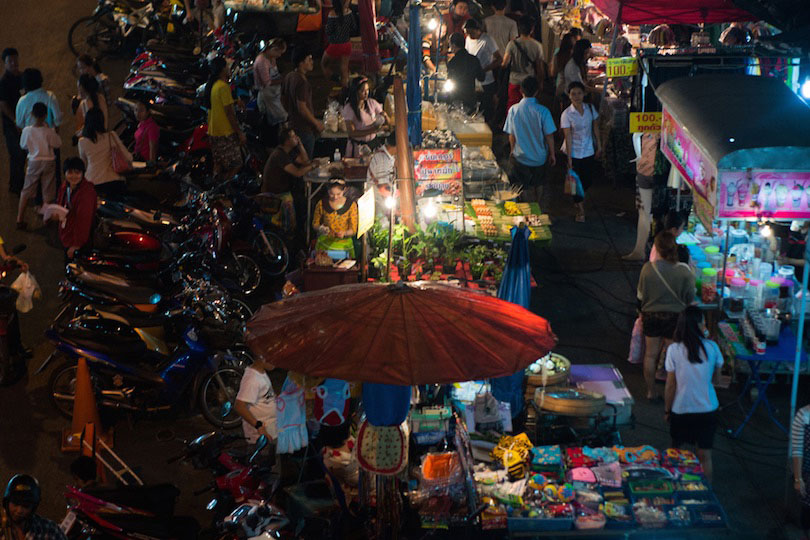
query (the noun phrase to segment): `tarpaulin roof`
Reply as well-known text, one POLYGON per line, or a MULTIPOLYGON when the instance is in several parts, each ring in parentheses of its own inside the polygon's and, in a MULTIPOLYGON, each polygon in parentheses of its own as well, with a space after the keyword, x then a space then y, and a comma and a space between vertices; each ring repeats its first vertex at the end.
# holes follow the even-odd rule
POLYGON ((622 7, 621 14, 621 23, 637 25, 642 24, 661 24, 665 23, 682 24, 717 23, 739 21, 752 21, 757 19, 754 15, 735 6, 731 0, 593 0, 593 2, 602 13, 615 21, 618 16, 620 3, 622 7))
POLYGON ((785 84, 774 78, 731 74, 710 74, 673 79, 662 84, 656 90, 656 95, 673 117, 708 154, 720 169, 741 169, 810 170, 810 107, 788 88, 785 84))

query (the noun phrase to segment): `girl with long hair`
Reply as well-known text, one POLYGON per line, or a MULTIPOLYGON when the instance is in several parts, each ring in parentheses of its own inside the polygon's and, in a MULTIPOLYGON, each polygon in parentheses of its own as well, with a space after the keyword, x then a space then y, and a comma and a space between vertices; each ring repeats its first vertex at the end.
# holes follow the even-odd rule
POLYGON ((363 144, 376 148, 375 142, 379 131, 386 125, 390 125, 390 121, 381 104, 369 96, 369 86, 367 77, 356 77, 351 83, 349 88, 347 102, 342 111, 346 124, 349 136, 346 149, 346 157, 357 157, 359 146, 363 144))
POLYGON ((85 178, 95 186, 98 194, 107 197, 121 195, 125 190, 125 181, 121 174, 117 173, 113 165, 113 152, 117 150, 130 164, 133 158, 114 130, 109 131, 105 128, 103 115, 99 108, 92 108, 87 113, 81 136, 78 142, 79 155, 86 165, 85 178))
POLYGON ((108 122, 108 110, 106 101, 100 91, 99 83, 93 75, 85 74, 81 74, 78 80, 78 95, 81 100, 76 110, 76 132, 77 136, 81 134, 85 122, 85 118, 89 110, 94 108, 98 109, 102 112, 104 120, 104 126, 107 130, 108 122))
POLYGON ((716 424, 716 414, 719 404, 714 386, 719 380, 723 357, 718 345, 713 341, 707 338, 708 334, 701 309, 696 306, 688 306, 679 316, 673 338, 673 342, 667 350, 666 361, 667 379, 665 389, 665 420, 669 422, 673 448, 677 448, 687 443, 696 445, 698 457, 707 479, 712 480, 712 465, 711 452, 716 424))

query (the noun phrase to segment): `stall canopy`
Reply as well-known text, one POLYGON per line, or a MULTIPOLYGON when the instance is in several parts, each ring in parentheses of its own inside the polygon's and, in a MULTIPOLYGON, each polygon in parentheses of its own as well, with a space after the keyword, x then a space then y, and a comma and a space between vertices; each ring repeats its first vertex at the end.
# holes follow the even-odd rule
POLYGON ((670 80, 656 88, 656 94, 666 110, 689 135, 708 155, 718 169, 810 170, 810 107, 790 90, 785 84, 773 78, 730 74, 712 74, 670 80))
POLYGON ((614 21, 620 18, 622 24, 638 25, 643 24, 685 24, 716 23, 738 21, 753 21, 758 19, 753 15, 737 7, 729 0, 592 0, 598 9, 614 21))

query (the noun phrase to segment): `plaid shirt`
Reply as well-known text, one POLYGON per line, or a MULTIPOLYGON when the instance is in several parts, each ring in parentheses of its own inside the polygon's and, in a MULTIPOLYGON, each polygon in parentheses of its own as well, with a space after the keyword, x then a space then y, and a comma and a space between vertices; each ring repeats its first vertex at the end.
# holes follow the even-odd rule
MULTIPOLYGON (((34 514, 30 518, 25 531, 25 540, 67 540, 65 535, 56 523, 52 521, 34 514)), ((3 540, 16 538, 11 528, 11 525, 4 511, 0 511, 0 536, 3 540)))

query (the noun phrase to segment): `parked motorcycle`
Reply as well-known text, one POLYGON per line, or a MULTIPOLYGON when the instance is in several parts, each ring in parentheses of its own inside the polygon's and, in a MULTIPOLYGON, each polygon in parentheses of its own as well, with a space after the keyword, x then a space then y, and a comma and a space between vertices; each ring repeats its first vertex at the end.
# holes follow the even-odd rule
MULTIPOLYGON (((192 404, 196 402, 206 420, 218 427, 231 428, 239 426, 240 418, 234 412, 223 418, 218 414, 224 402, 233 401, 238 391, 242 373, 239 360, 223 352, 214 350, 209 343, 217 338, 208 334, 209 325, 194 314, 186 314, 186 327, 182 334, 181 343, 168 355, 149 349, 137 329, 117 321, 87 314, 76 318, 64 325, 53 326, 46 331, 46 336, 67 359, 54 369, 49 382, 49 391, 53 404, 61 414, 69 417, 72 413, 76 374, 76 362, 81 356, 87 360, 97 395, 97 402, 100 407, 135 412, 151 413, 169 410, 179 405, 186 396, 192 404)), ((43 370, 55 355, 51 355, 38 371, 43 370)))

